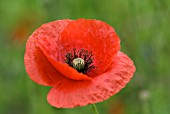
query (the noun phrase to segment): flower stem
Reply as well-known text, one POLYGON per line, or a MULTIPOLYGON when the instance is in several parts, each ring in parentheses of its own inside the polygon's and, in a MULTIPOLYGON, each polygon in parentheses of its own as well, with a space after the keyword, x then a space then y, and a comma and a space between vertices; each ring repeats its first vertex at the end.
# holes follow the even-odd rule
POLYGON ((97 109, 95 104, 92 104, 92 108, 95 114, 99 114, 98 110, 97 109))

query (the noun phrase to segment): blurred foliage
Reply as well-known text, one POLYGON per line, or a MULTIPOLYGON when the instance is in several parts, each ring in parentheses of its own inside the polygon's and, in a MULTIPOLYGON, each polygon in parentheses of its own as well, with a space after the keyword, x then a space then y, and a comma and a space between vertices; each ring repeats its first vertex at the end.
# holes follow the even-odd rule
POLYGON ((168 88, 170 85, 170 73, 169 69, 170 57, 170 49, 169 45, 170 41, 170 34, 169 30, 170 22, 169 23, 170 15, 170 0, 92 0, 0 0, 0 46, 1 44, 0 53, 0 114, 77 114, 81 113, 86 114, 91 114, 93 113, 90 105, 85 107, 79 107, 72 109, 58 109, 49 105, 46 100, 46 96, 50 88, 41 86, 31 81, 25 71, 23 60, 26 40, 33 31, 42 24, 46 22, 67 18, 71 19, 84 18, 98 19, 110 24, 114 27, 121 39, 121 50, 129 55, 134 60, 137 70, 131 82, 120 92, 109 99, 101 103, 97 103, 100 114, 169 114, 170 112, 170 92, 168 88))

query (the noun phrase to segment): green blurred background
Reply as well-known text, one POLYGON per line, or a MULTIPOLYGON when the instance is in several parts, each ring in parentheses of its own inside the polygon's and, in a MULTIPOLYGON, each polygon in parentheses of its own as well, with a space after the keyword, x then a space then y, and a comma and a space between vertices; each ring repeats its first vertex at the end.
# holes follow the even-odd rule
POLYGON ((47 103, 46 96, 50 88, 48 87, 41 86, 31 81, 27 74, 26 74, 23 62, 25 46, 26 40, 31 33, 42 24, 47 22, 66 18, 73 19, 82 18, 99 19, 113 26, 121 39, 121 50, 129 55, 134 60, 137 70, 131 82, 120 92, 104 102, 96 104, 100 113, 101 114, 170 114, 170 72, 169 68, 170 60, 170 45, 169 47, 170 39, 170 15, 170 0, 0 0, 0 76, 0 114, 81 114, 93 114, 93 112, 90 105, 85 107, 80 107, 72 109, 60 109, 54 108, 47 103))

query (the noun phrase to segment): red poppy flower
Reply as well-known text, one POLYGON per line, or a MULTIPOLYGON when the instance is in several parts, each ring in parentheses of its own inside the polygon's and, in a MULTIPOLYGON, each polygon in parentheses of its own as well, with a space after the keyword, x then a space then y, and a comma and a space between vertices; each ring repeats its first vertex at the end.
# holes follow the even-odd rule
POLYGON ((120 49, 120 40, 114 29, 109 25, 99 20, 89 20, 83 19, 73 20, 69 20, 60 20, 44 24, 33 33, 29 38, 26 45, 26 50, 24 59, 27 72, 32 80, 39 84, 47 86, 52 86, 52 88, 48 94, 47 99, 52 106, 66 108, 72 108, 78 106, 84 106, 88 104, 92 104, 98 102, 100 102, 107 99, 118 92, 129 82, 133 75, 135 71, 135 67, 132 60, 125 54, 119 51, 120 49))

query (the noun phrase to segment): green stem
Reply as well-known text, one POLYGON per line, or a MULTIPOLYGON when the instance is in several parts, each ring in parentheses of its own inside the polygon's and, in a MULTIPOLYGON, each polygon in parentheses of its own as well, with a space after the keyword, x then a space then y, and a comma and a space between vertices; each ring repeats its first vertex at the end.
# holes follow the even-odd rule
POLYGON ((99 114, 98 110, 97 109, 95 104, 92 104, 92 108, 95 114, 99 114))

